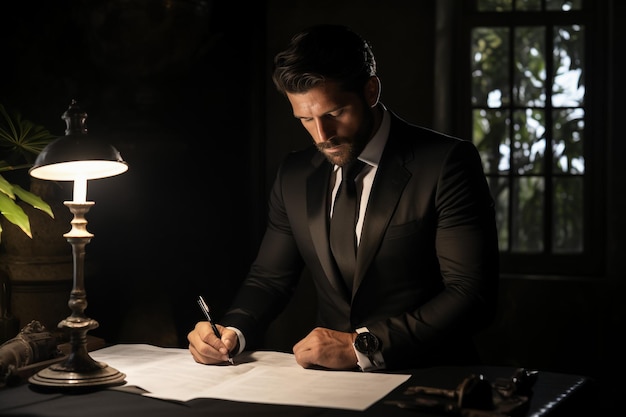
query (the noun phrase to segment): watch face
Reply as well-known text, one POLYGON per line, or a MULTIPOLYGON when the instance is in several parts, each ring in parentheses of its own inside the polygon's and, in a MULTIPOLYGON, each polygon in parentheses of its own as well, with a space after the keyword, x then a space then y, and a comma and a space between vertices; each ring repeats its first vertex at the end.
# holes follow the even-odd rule
POLYGON ((378 338, 372 334, 368 332, 364 332, 357 335, 355 342, 355 346, 358 351, 365 354, 372 354, 378 351, 379 347, 379 343, 378 338))

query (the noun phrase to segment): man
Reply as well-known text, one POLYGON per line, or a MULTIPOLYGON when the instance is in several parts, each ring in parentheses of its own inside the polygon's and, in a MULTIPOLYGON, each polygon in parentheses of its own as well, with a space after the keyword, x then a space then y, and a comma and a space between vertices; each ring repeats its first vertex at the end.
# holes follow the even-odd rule
POLYGON ((282 311, 293 293, 304 265, 310 270, 318 296, 318 326, 292 348, 297 363, 306 368, 377 370, 474 363, 479 362, 471 337, 491 321, 494 313, 498 278, 498 252, 493 203, 476 148, 471 143, 406 123, 380 103, 381 82, 376 74, 375 58, 367 42, 345 26, 319 25, 294 36, 288 48, 276 56, 273 80, 278 90, 288 98, 294 114, 311 136, 316 146, 288 155, 279 169, 269 199, 268 224, 259 252, 230 310, 220 320, 221 339, 214 334, 208 322, 199 322, 188 335, 190 353, 198 363, 213 364, 228 360, 228 356, 258 343, 269 323, 282 311), (357 220, 348 220, 354 208, 340 215, 344 203, 339 198, 343 181, 347 190, 352 180, 342 180, 342 173, 357 160, 366 163, 356 176, 357 220), (335 232, 348 224, 347 231, 335 232), (348 254, 339 253, 349 247, 348 254))

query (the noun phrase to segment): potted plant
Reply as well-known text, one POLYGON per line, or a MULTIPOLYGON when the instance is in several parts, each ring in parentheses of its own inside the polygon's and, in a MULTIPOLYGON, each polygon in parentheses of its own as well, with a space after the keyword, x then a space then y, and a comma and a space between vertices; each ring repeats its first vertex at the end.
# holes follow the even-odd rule
POLYGON ((49 184, 21 175, 30 168, 43 148, 57 137, 41 126, 21 117, 20 113, 11 113, 0 103, 0 250, 0 327, 0 342, 13 337, 23 324, 31 319, 39 319, 46 322, 46 326, 54 325, 54 319, 64 313, 51 310, 47 301, 58 292, 57 298, 67 297, 68 281, 71 277, 71 257, 65 254, 68 246, 58 230, 61 226, 57 226, 54 213, 56 205, 49 184), (36 232, 32 230, 34 223, 36 232))

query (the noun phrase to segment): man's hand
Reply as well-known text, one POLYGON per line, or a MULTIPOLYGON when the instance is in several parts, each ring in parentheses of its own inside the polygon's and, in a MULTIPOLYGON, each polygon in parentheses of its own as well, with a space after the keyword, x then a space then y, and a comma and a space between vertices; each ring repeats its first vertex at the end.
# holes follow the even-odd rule
POLYGON ((202 364, 215 364, 225 362, 229 360, 228 352, 235 350, 238 344, 237 334, 232 330, 226 328, 220 325, 216 325, 221 334, 221 339, 216 336, 211 327, 209 321, 202 321, 197 323, 194 329, 188 334, 187 338, 189 342, 189 349, 195 361, 202 364))
POLYGON ((357 358, 353 348, 353 343, 356 337, 356 333, 346 333, 319 327, 313 330, 303 339, 293 346, 293 351, 297 363, 304 368, 309 368, 318 366, 330 369, 341 370, 357 368, 357 358))

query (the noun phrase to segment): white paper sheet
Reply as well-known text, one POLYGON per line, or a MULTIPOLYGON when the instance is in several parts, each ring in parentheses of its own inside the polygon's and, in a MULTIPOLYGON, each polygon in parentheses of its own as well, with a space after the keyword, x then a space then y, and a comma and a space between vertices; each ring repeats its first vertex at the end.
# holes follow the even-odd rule
POLYGON ((245 353, 235 358, 235 365, 202 365, 195 362, 187 349, 164 348, 143 344, 120 344, 91 352, 90 356, 95 360, 103 362, 126 374, 126 386, 135 386, 147 391, 143 395, 169 400, 186 401, 196 398, 214 398, 234 401, 335 408, 355 410, 365 410, 408 379, 411 375, 303 369, 296 363, 292 354, 264 351, 245 353))

